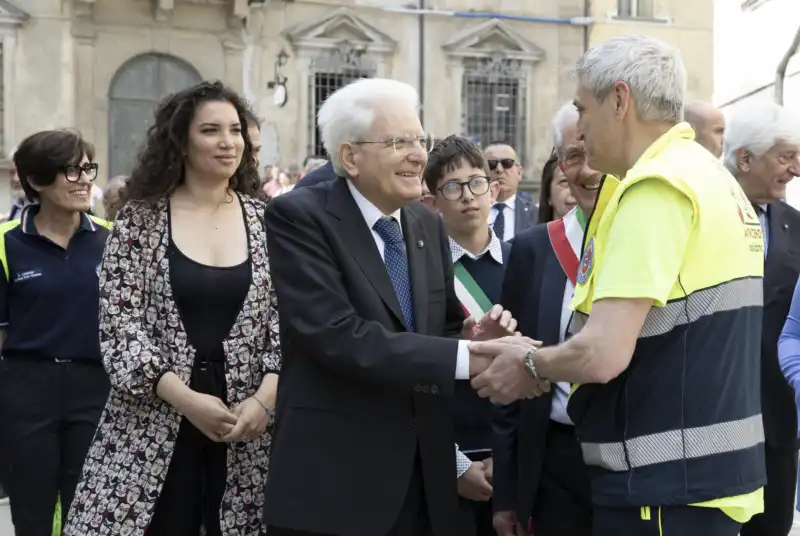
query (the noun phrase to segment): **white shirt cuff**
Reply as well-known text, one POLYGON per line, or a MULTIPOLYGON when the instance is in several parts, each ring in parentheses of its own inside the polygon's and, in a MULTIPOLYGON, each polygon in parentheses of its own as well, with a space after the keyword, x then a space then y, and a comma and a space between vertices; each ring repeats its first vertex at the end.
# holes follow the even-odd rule
POLYGON ((459 340, 458 343, 457 362, 455 372, 455 380, 469 380, 470 360, 469 341, 463 340, 459 340))
POLYGON ((471 467, 472 461, 464 454, 458 449, 458 445, 456 445, 456 470, 457 478, 459 478, 471 467))

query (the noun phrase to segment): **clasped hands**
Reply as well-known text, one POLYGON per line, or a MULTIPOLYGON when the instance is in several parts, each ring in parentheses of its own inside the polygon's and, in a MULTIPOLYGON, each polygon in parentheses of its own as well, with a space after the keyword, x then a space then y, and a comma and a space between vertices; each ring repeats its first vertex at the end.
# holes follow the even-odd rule
POLYGON ((211 395, 195 392, 190 401, 184 409, 183 413, 201 432, 214 442, 234 442, 247 441, 257 438, 265 432, 268 424, 269 418, 266 406, 253 396, 229 408, 218 398, 211 395))
POLYGON ((541 342, 517 334, 483 342, 470 342, 470 370, 471 384, 480 397, 490 399, 493 403, 508 404, 520 399, 538 397, 550 391, 550 382, 544 379, 534 379, 525 367, 525 360, 530 349, 541 347, 541 342))

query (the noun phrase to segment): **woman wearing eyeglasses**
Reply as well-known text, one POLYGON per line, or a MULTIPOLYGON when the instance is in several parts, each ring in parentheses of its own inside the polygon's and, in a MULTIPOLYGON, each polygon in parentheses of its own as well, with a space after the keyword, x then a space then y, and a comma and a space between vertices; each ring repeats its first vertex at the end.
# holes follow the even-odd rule
POLYGON ((0 225, 0 340, 3 344, 0 365, 0 464, 17 536, 40 536, 50 533, 57 499, 65 509, 71 503, 85 457, 109 392, 109 382, 102 365, 98 340, 98 314, 99 292, 97 269, 100 264, 110 223, 87 214, 91 199, 91 187, 98 171, 93 147, 76 132, 54 130, 35 133, 22 142, 13 156, 20 182, 29 203, 19 219, 0 225))

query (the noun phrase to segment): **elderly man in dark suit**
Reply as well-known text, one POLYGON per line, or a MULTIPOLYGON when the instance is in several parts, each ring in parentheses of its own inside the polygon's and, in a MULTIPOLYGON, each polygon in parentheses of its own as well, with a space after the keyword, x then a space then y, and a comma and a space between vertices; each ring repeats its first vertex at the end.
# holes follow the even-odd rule
POLYGON ((382 79, 362 79, 335 92, 320 109, 318 119, 325 146, 338 177, 311 188, 301 188, 273 199, 265 211, 273 280, 280 305, 283 362, 265 503, 265 519, 270 536, 328 535, 341 536, 455 536, 457 469, 451 406, 456 381, 480 373, 489 363, 470 355, 467 339, 495 337, 515 330, 516 322, 498 305, 478 321, 465 319, 454 289, 452 263, 446 234, 440 218, 417 201, 421 195, 421 177, 432 143, 419 124, 417 91, 405 83, 382 79))
POLYGON ((519 184, 523 176, 523 167, 515 150, 510 144, 503 142, 493 142, 486 147, 484 154, 490 170, 491 178, 500 184, 500 191, 489 215, 489 223, 495 233, 501 240, 506 241, 513 239, 515 235, 535 225, 538 220, 538 209, 529 194, 518 191, 519 184))
POLYGON ((792 528, 798 456, 797 443, 797 416, 794 393, 781 372, 778 360, 778 339, 789 312, 794 288, 800 272, 800 213, 781 200, 786 196, 786 184, 800 174, 800 116, 774 103, 764 103, 739 109, 729 117, 723 144, 723 164, 736 178, 757 213, 763 231, 765 261, 763 285, 764 289, 764 302, 761 354, 761 398, 764 432, 766 441, 765 456, 768 483, 764 492, 764 513, 753 517, 742 529, 741 536, 786 536, 792 528))

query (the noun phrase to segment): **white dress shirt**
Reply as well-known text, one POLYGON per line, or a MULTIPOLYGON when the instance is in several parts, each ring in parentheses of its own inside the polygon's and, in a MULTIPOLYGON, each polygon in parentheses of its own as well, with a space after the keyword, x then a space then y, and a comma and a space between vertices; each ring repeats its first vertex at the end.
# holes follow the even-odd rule
MULTIPOLYGON (((500 203, 507 205, 503 211, 504 223, 504 236, 499 238, 503 241, 507 242, 513 238, 515 234, 515 208, 516 194, 500 203)), ((493 205, 490 210, 488 222, 492 229, 496 219, 500 211, 493 205)))
MULTIPOLYGON (((347 183, 349 190, 370 230, 381 257, 385 262, 385 242, 374 229, 374 225, 381 217, 392 217, 396 219, 402 232, 401 210, 399 209, 389 215, 385 215, 358 190, 349 179, 347 183)), ((455 375, 455 380, 469 380, 469 356, 468 341, 459 339, 455 375)), ((459 452, 456 444, 457 460, 457 476, 461 476, 469 467, 471 461, 463 454, 459 452)))
MULTIPOLYGON (((555 382, 552 398, 550 416, 551 419, 560 423, 570 425, 574 425, 567 413, 567 406, 568 398, 571 387, 570 382, 555 382)), ((560 319, 559 336, 559 344, 564 342, 567 329, 573 312, 569 307, 574 293, 574 287, 571 281, 567 279, 563 296, 560 319)))
POLYGON ((768 253, 769 239, 769 221, 767 216, 768 212, 768 205, 764 204, 765 205, 758 205, 761 209, 760 211, 756 211, 761 225, 763 238, 764 250, 764 257, 766 258, 768 253))

